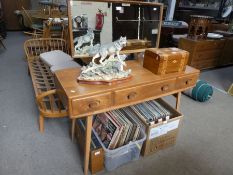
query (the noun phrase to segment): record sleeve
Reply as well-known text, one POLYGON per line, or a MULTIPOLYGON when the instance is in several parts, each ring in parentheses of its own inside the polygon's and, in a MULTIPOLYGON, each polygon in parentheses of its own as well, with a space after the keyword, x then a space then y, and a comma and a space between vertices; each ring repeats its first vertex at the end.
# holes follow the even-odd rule
POLYGON ((113 122, 118 126, 119 130, 119 131, 115 139, 112 139, 111 143, 109 147, 109 149, 113 149, 117 147, 117 144, 121 135, 123 128, 123 126, 116 118, 111 112, 107 112, 108 116, 113 120, 111 121, 115 121, 113 122))
POLYGON ((100 113, 102 114, 98 114, 93 124, 93 127, 96 132, 100 138, 100 139, 106 148, 109 148, 112 143, 110 142, 116 138, 118 133, 119 133, 119 128, 115 122, 105 113, 100 113))
POLYGON ((129 142, 132 130, 133 126, 133 125, 125 116, 120 110, 116 110, 116 111, 120 116, 127 124, 128 128, 129 127, 126 138, 124 142, 124 144, 127 144, 129 142))
POLYGON ((128 132, 129 126, 127 124, 115 110, 113 111, 111 111, 116 117, 117 118, 119 122, 121 122, 124 127, 123 132, 122 130, 122 135, 120 137, 117 147, 123 146, 124 144, 124 142, 126 138, 128 132))

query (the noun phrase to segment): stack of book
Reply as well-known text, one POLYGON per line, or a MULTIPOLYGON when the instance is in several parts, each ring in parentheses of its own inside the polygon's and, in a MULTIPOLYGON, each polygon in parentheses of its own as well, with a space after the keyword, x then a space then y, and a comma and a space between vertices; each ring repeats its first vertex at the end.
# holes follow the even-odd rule
POLYGON ((170 118, 171 114, 172 115, 170 111, 165 108, 167 107, 165 107, 157 101, 156 100, 152 100, 150 101, 149 101, 135 105, 126 108, 128 108, 135 113, 141 120, 150 125, 153 124, 157 123, 160 121, 166 120, 170 118))
POLYGON ((142 123, 146 123, 150 125, 156 123, 160 121, 169 119, 171 115, 171 112, 167 110, 164 106, 155 100, 150 101, 115 110, 104 113, 98 114, 95 118, 93 123, 93 127, 95 131, 104 145, 108 149, 114 149, 122 146, 132 141, 136 141, 138 138, 140 133, 140 129, 146 130, 145 129, 146 126, 142 123))
POLYGON ((139 119, 135 117, 135 114, 130 111, 129 112, 127 108, 121 108, 121 109, 110 111, 105 113, 99 114, 95 117, 93 124, 93 127, 102 142, 107 149, 114 149, 122 146, 130 142, 131 141, 136 141, 139 137, 141 127, 141 123, 139 119))

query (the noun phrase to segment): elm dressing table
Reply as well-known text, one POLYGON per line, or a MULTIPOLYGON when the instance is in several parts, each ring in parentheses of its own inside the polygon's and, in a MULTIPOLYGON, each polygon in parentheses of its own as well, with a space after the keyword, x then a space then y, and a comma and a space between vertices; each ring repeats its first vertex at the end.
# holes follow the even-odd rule
POLYGON ((154 99, 170 95, 174 95, 176 98, 176 109, 179 109, 181 93, 183 91, 194 86, 199 76, 200 71, 187 65, 185 72, 181 73, 173 73, 162 76, 156 75, 141 66, 138 61, 127 61, 127 69, 132 69, 132 78, 129 80, 118 84, 106 85, 97 85, 81 84, 76 81, 80 73, 80 68, 74 68, 62 70, 55 73, 55 78, 56 86, 64 103, 68 106, 69 117, 72 119, 72 133, 74 133, 75 120, 79 118, 86 118, 86 133, 85 137, 86 139, 84 161, 84 174, 88 175, 88 169, 90 150, 90 145, 92 125, 92 118, 94 114, 96 114, 131 105, 154 99))

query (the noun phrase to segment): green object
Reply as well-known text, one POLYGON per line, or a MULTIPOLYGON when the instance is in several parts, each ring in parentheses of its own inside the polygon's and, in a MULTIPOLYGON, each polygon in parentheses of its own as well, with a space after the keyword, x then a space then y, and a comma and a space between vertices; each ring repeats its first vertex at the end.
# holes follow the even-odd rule
POLYGON ((212 86, 207 83, 207 82, 200 80, 198 80, 195 87, 189 90, 190 91, 186 91, 183 93, 189 96, 193 99, 200 102, 204 102, 209 100, 212 96, 213 94, 213 90, 212 86))

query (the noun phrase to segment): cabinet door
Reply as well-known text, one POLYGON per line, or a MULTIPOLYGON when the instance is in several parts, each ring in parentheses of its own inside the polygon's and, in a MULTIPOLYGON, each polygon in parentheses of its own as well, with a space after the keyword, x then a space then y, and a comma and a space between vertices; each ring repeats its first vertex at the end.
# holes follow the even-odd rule
POLYGON ((1 0, 1 3, 4 15, 4 19, 6 23, 6 29, 9 30, 19 30, 20 28, 17 16, 14 13, 15 10, 21 10, 22 5, 25 9, 29 9, 30 7, 30 0, 20 0, 22 1, 17 0, 13 0, 13 2, 10 0, 1 0))
POLYGON ((226 41, 224 48, 223 47, 221 58, 219 63, 220 65, 224 65, 233 64, 233 48, 232 50, 233 46, 233 38, 228 38, 226 41))
POLYGON ((138 18, 138 13, 139 13, 138 9, 139 5, 123 6, 122 8, 122 4, 113 3, 112 6, 112 11, 113 35, 113 40, 117 40, 118 39, 122 36, 127 36, 127 39, 136 39, 138 34, 138 23, 136 22, 131 22, 130 19, 133 20, 139 19, 138 18), (125 20, 127 21, 121 22, 117 22, 116 18, 118 18, 120 20, 125 20), (116 9, 120 7, 123 10, 118 10, 116 9), (123 34, 125 35, 122 35, 123 34))

